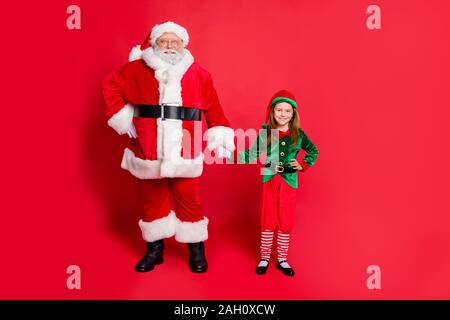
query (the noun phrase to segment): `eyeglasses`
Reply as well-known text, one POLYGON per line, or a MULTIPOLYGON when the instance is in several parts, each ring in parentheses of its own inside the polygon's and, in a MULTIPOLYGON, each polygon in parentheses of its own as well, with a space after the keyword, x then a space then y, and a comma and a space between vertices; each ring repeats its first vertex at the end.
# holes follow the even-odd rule
POLYGON ((166 46, 174 47, 178 47, 180 46, 182 41, 180 40, 173 40, 161 39, 157 39, 156 42, 159 46, 168 47, 166 46))

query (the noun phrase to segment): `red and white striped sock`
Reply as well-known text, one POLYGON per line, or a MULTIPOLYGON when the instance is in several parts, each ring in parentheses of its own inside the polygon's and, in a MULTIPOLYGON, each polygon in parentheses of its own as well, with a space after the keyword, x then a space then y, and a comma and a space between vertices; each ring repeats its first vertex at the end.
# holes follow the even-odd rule
POLYGON ((278 257, 278 261, 282 261, 287 260, 289 246, 290 234, 288 233, 283 233, 279 231, 278 231, 277 235, 278 257))
POLYGON ((261 259, 270 260, 271 253, 273 241, 274 233, 274 231, 273 231, 266 230, 261 232, 261 245, 260 247, 261 259))

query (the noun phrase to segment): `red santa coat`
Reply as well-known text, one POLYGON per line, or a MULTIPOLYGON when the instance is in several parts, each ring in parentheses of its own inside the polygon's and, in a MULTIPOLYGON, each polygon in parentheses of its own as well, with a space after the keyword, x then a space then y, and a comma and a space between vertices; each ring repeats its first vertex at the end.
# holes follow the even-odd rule
POLYGON ((134 105, 141 104, 153 105, 168 104, 179 106, 194 107, 202 110, 203 115, 209 128, 205 133, 208 149, 213 150, 221 145, 231 152, 235 150, 234 141, 234 131, 230 128, 219 101, 210 74, 195 62, 193 57, 187 48, 181 61, 175 65, 169 64, 158 57, 151 47, 141 51, 140 46, 136 46, 130 54, 130 62, 111 73, 104 81, 102 86, 104 99, 106 103, 106 113, 109 118, 108 124, 120 134, 125 134, 129 129, 132 122, 135 126, 139 143, 139 147, 126 148, 122 160, 121 167, 140 179, 155 179, 167 177, 199 177, 202 173, 204 156, 202 150, 203 135, 201 121, 196 121, 148 118, 133 118, 134 105))

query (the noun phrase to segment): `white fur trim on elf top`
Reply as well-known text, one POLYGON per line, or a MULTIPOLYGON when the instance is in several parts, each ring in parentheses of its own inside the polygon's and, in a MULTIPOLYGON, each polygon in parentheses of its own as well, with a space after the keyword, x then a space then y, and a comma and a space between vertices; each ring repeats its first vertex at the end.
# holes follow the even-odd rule
POLYGON ((205 216, 202 220, 195 222, 183 222, 177 219, 177 223, 175 233, 175 237, 176 241, 183 243, 194 243, 204 241, 208 239, 208 222, 210 221, 205 216))
POLYGON ((147 242, 152 242, 163 239, 171 237, 175 234, 176 227, 178 222, 178 220, 174 212, 170 210, 170 213, 165 217, 155 220, 151 222, 144 222, 143 220, 139 220, 139 226, 141 230, 143 239, 147 242))
POLYGON ((157 39, 163 34, 167 32, 171 32, 174 33, 183 40, 183 46, 185 47, 188 45, 189 41, 189 36, 187 30, 183 27, 173 22, 169 21, 164 23, 155 25, 152 29, 152 30, 150 34, 150 41, 152 46, 154 46, 157 39))
POLYGON ((216 126, 208 129, 205 133, 207 141, 207 148, 210 150, 214 150, 220 146, 224 146, 228 151, 232 152, 235 150, 234 137, 234 130, 228 127, 220 126, 216 126))
POLYGON ((128 103, 110 118, 107 122, 110 127, 112 127, 115 131, 121 135, 126 133, 129 129, 132 123, 133 119, 134 110, 134 106, 128 103))

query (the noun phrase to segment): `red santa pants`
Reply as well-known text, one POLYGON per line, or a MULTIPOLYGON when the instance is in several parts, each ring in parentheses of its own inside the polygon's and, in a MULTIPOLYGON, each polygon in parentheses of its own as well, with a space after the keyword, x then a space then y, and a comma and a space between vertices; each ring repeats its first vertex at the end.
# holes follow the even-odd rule
POLYGON ((292 231, 295 222, 296 202, 297 189, 290 186, 285 182, 279 174, 276 174, 272 179, 262 184, 261 213, 261 231, 273 231, 277 230, 280 232, 288 234, 292 231))
POLYGON ((207 239, 207 229, 208 219, 202 215, 202 206, 198 192, 199 178, 164 178, 162 179, 138 179, 138 194, 142 212, 142 219, 139 223, 143 236, 146 241, 151 242, 176 235, 175 236, 177 241, 186 243, 199 242, 207 239), (173 200, 174 210, 171 210, 170 197, 173 200))
POLYGON ((171 195, 174 206, 174 210, 178 219, 182 221, 195 222, 203 219, 201 202, 198 193, 198 188, 199 178, 164 178, 162 179, 139 179, 139 185, 138 190, 142 213, 142 220, 146 222, 150 222, 167 216, 171 209, 170 200, 171 195))

